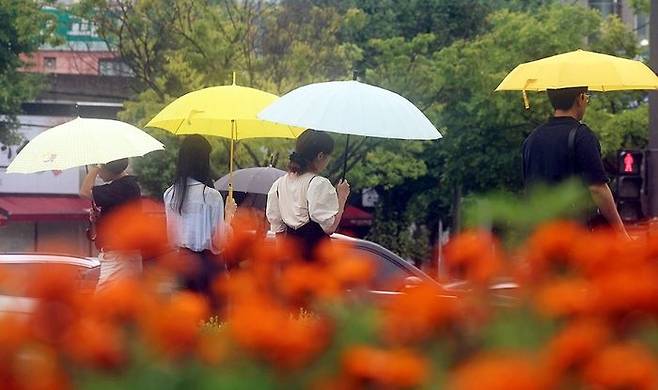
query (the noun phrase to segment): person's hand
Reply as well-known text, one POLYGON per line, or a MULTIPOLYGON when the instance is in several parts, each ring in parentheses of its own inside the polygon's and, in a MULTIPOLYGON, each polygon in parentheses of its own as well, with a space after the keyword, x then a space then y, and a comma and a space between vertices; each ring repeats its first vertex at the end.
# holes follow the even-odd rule
POLYGON ((234 215, 237 209, 237 205, 233 197, 228 197, 226 201, 225 208, 225 214, 226 218, 232 218, 234 215))
POLYGON ((343 179, 337 184, 336 189, 338 197, 339 203, 342 206, 344 206, 346 202, 350 192, 350 187, 349 183, 345 180, 343 179))

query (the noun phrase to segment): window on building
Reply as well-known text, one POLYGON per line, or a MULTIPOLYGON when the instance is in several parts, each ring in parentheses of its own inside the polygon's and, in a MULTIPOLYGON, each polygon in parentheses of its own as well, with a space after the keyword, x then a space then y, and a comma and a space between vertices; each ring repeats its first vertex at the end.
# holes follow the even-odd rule
POLYGON ((99 59, 99 63, 98 67, 100 75, 113 76, 130 76, 133 74, 128 67, 123 61, 116 59, 99 59))
POLYGON ((594 9, 598 10, 600 12, 601 16, 605 18, 611 15, 615 15, 620 16, 621 6, 621 2, 618 0, 589 0, 589 6, 594 9))
POLYGON ((56 58, 54 57, 44 57, 44 67, 46 71, 54 71, 56 68, 56 58))
POLYGON ((638 13, 635 17, 635 28, 634 28, 637 38, 641 41, 649 38, 649 18, 647 14, 643 13, 638 13))

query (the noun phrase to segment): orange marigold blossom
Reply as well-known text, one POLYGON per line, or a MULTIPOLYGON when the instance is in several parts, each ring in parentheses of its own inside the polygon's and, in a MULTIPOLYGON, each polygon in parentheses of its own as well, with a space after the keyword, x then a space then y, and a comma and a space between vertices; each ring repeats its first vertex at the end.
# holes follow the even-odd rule
POLYGON ((479 286, 487 285, 492 278, 500 273, 503 267, 503 256, 497 240, 491 233, 479 230, 469 230, 460 234, 449 242, 445 247, 444 252, 446 265, 451 276, 459 278, 464 278, 479 286))
POLYGON ((588 314, 593 312, 595 303, 598 296, 598 291, 593 284, 585 279, 572 277, 567 279, 556 279, 545 282, 542 286, 538 287, 534 295, 534 303, 538 311, 545 315, 553 317, 558 317, 588 314))
POLYGON ((583 375, 584 382, 593 388, 600 389, 619 389, 654 390, 658 388, 658 363, 650 351, 639 344, 611 344, 595 355, 588 365, 584 368, 583 375))
POLYGON ((458 367, 451 376, 448 388, 452 390, 478 390, 482 389, 493 390, 546 390, 550 389, 551 378, 549 378, 540 365, 535 362, 533 358, 522 354, 504 353, 486 353, 475 357, 458 367))
POLYGON ((357 345, 351 347, 344 354, 342 360, 343 370, 348 377, 360 384, 380 386, 384 388, 410 388, 422 385, 428 378, 429 367, 425 359, 408 350, 402 349, 387 350, 357 345))
POLYGON ((278 367, 286 369, 298 367, 308 361, 320 352, 329 341, 330 329, 325 320, 318 318, 295 319, 289 311, 273 302, 268 297, 255 295, 250 297, 243 297, 235 303, 230 312, 228 324, 230 333, 237 342, 247 350, 264 359, 278 367))
POLYGON ((4 388, 10 388, 12 384, 15 389, 26 390, 64 390, 72 388, 71 383, 63 368, 58 356, 57 351, 50 347, 40 344, 31 344, 22 350, 19 356, 14 359, 11 369, 11 376, 9 386, 3 382, 4 388))
POLYGON ((82 317, 77 319, 67 331, 64 336, 64 348, 66 353, 78 364, 104 369, 111 369, 116 368, 121 365, 125 358, 124 343, 122 332, 118 326, 108 321, 102 321, 94 319, 90 317, 82 317))
POLYGON ((375 273, 375 268, 373 260, 367 257, 359 256, 351 252, 349 255, 341 258, 337 258, 327 264, 328 271, 344 288, 364 286, 371 281, 375 273))
POLYGON ((562 272, 568 265, 573 265, 570 261, 570 253, 575 242, 582 237, 586 235, 586 231, 577 223, 569 221, 555 221, 541 226, 536 230, 528 240, 525 252, 527 261, 530 268, 530 274, 533 279, 539 279, 555 272, 562 272))
POLYGON ((603 313, 616 314, 637 311, 658 312, 658 267, 651 265, 647 265, 635 268, 606 273, 592 278, 592 284, 595 285, 599 292, 596 302, 596 309, 603 313))
POLYGON ((145 199, 130 203, 115 210, 110 214, 104 217, 103 223, 98 226, 98 236, 102 237, 104 246, 122 250, 140 250, 148 258, 159 255, 169 250, 167 236, 166 220, 162 203, 145 199))
POLYGON ((86 306, 86 313, 90 316, 108 320, 119 320, 134 321, 143 313, 147 310, 147 305, 154 305, 155 298, 150 290, 151 286, 143 281, 139 281, 131 278, 126 278, 117 281, 109 286, 105 289, 96 293, 88 302, 86 306))
POLYGON ((252 260, 254 257, 254 250, 264 244, 265 236, 258 233, 258 223, 252 215, 242 213, 236 214, 231 223, 232 230, 230 235, 223 245, 222 258, 231 265, 235 265, 245 260, 252 260))
POLYGON ((547 346, 546 351, 547 362, 551 370, 555 371, 557 376, 569 370, 578 369, 588 362, 609 342, 612 336, 610 330, 607 325, 600 320, 590 318, 588 319, 580 319, 570 323, 556 335, 552 339, 547 346))
POLYGON ((209 317, 209 307, 205 299, 198 295, 188 292, 179 292, 172 296, 170 300, 154 308, 140 318, 143 337, 154 347, 170 356, 175 357, 192 352, 196 349, 201 323, 209 317))
POLYGON ((314 264, 304 263, 288 265, 284 268, 278 281, 279 290, 287 297, 291 299, 295 302, 305 301, 314 297, 322 298, 326 299, 338 296, 341 292, 341 287, 336 279, 330 274, 323 271, 322 267, 314 264))
POLYGON ((574 244, 571 251, 573 262, 577 265, 578 269, 584 276, 591 277, 598 275, 636 267, 643 265, 646 261, 646 247, 640 242, 627 241, 618 236, 615 232, 608 230, 604 230, 586 234, 578 239, 574 244))
POLYGON ((385 307, 382 314, 385 336, 388 340, 396 342, 406 342, 419 341, 431 336, 436 332, 451 326, 460 319, 462 314, 457 297, 448 295, 441 289, 429 284, 422 284, 409 290, 405 293, 392 297, 385 307))

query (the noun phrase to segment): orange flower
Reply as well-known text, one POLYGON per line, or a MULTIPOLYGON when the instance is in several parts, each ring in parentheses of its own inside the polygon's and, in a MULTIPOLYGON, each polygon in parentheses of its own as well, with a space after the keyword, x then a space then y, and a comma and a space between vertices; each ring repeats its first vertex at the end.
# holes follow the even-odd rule
POLYGON ((457 390, 479 390, 485 388, 489 390, 534 390, 549 389, 547 378, 538 365, 534 363, 532 359, 522 355, 500 354, 488 354, 479 356, 465 363, 454 372, 450 381, 450 389, 457 390))
POLYGON ((114 283, 107 288, 95 294, 89 301, 87 308, 88 315, 97 317, 108 320, 119 320, 134 321, 146 310, 146 306, 154 300, 147 291, 148 286, 142 282, 132 279, 122 279, 114 283))
POLYGON ((342 361, 343 369, 346 375, 358 383, 368 386, 373 385, 377 388, 409 388, 421 386, 428 379, 428 365, 426 361, 408 350, 386 350, 365 346, 352 346, 344 355, 342 361))
POLYGON ((423 284, 409 290, 405 293, 393 297, 384 310, 384 330, 388 339, 395 342, 410 342, 422 340, 430 336, 435 332, 448 327, 456 322, 461 317, 457 297, 445 295, 443 291, 429 284, 423 284))
POLYGON ((247 213, 240 213, 235 215, 231 224, 233 228, 232 233, 228 240, 224 245, 222 258, 232 265, 233 265, 245 260, 253 260, 254 250, 263 244, 265 240, 265 235, 259 234, 258 231, 259 222, 251 215, 247 213))
POLYGON ((548 281, 541 287, 537 291, 535 295, 535 305, 540 312, 551 317, 560 317, 591 313, 594 307, 597 292, 592 284, 584 279, 574 278, 569 279, 557 279, 548 281))
POLYGON ((89 318, 79 318, 67 331, 64 337, 64 342, 66 350, 73 360, 79 364, 108 369, 116 368, 124 361, 123 340, 121 332, 117 327, 107 322, 100 321, 89 318))
POLYGON ((275 365, 282 368, 295 368, 305 363, 321 351, 324 346, 329 342, 329 328, 323 319, 315 318, 296 319, 285 309, 276 305, 266 297, 253 295, 236 302, 230 314, 228 325, 232 336, 242 347, 275 365))
POLYGON ((339 295, 341 291, 338 283, 331 275, 323 271, 321 267, 317 265, 304 263, 288 265, 283 271, 279 280, 279 290, 287 297, 293 300, 293 302, 305 302, 315 297, 322 298, 330 298, 339 295))
POLYGON ((570 264, 570 253, 574 244, 586 235, 586 231, 579 225, 573 222, 565 221, 556 221, 541 226, 535 231, 528 241, 526 252, 530 268, 531 278, 536 279, 546 276, 548 272, 553 273, 557 272, 562 273, 570 264))
POLYGON ((469 230, 459 235, 455 238, 449 241, 445 248, 445 258, 448 271, 452 277, 464 278, 480 286, 486 285, 495 276, 500 272, 503 266, 503 258, 497 241, 491 233, 484 231, 469 230))
POLYGON ((618 344, 609 346, 596 355, 586 367, 583 374, 584 381, 593 388, 608 389, 622 389, 653 390, 658 388, 658 363, 649 351, 640 345, 630 344, 618 344))
POLYGON ((149 311, 142 322, 142 331, 144 336, 153 346, 171 356, 176 357, 196 349, 201 323, 209 317, 209 310, 207 302, 201 297, 195 294, 187 292, 181 292, 174 295, 170 301, 149 311))
POLYGON ((646 260, 646 249, 641 243, 627 242, 619 238, 613 231, 603 230, 581 236, 574 244, 571 253, 573 261, 586 276, 591 277, 603 274, 636 267, 643 265, 646 260))
POLYGON ((328 271, 337 281, 341 285, 345 288, 364 286, 372 279, 375 273, 374 263, 372 259, 360 255, 356 255, 353 251, 349 250, 327 262, 328 271))
POLYGON ((3 388, 7 388, 11 389, 13 383, 14 389, 47 390, 63 390, 71 388, 71 383, 61 367, 56 351, 49 347, 37 344, 33 344, 28 348, 24 348, 21 352, 20 357, 16 357, 11 368, 11 374, 10 383, 3 383, 3 388))
POLYGON ((103 246, 114 248, 118 250, 141 250, 146 259, 158 255, 168 250, 168 245, 165 214, 161 203, 148 200, 144 200, 125 205, 105 217, 102 224, 98 228, 98 235, 103 238, 103 246))
POLYGON ((593 278, 592 282, 599 291, 596 308, 604 313, 614 314, 625 313, 636 311, 645 311, 654 312, 658 311, 658 269, 654 266, 647 265, 632 269, 610 272, 593 278))
POLYGON ((570 324, 553 338, 548 345, 547 357, 549 366, 557 372, 558 376, 568 370, 580 368, 594 357, 598 351, 602 349, 611 338, 610 330, 600 321, 589 319, 584 320, 579 320, 570 324))

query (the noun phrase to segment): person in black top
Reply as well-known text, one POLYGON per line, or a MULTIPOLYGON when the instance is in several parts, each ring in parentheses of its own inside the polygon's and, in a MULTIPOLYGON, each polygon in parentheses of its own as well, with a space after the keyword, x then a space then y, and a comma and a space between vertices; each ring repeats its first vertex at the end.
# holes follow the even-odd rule
POLYGON ((89 168, 88 173, 83 181, 80 191, 80 196, 92 200, 92 220, 95 225, 95 232, 100 233, 95 235, 94 240, 99 253, 99 260, 101 264, 99 280, 97 286, 97 292, 103 289, 121 277, 135 277, 142 273, 142 260, 138 247, 133 250, 117 250, 117 248, 108 247, 108 240, 104 236, 108 229, 103 229, 107 216, 115 212, 123 206, 140 201, 141 197, 140 188, 135 177, 127 174, 128 158, 110 162, 102 165, 89 168), (95 185, 98 176, 106 183, 101 185, 95 185))
POLYGON ((587 185, 596 206, 612 228, 627 236, 626 231, 616 208, 612 194, 608 186, 608 179, 603 167, 600 144, 594 133, 581 121, 587 109, 589 98, 587 87, 572 87, 574 88, 551 89, 547 90, 548 97, 555 111, 553 117, 545 124, 535 129, 526 139, 523 144, 523 174, 526 187, 536 183, 555 184, 573 176, 578 177, 587 185))

